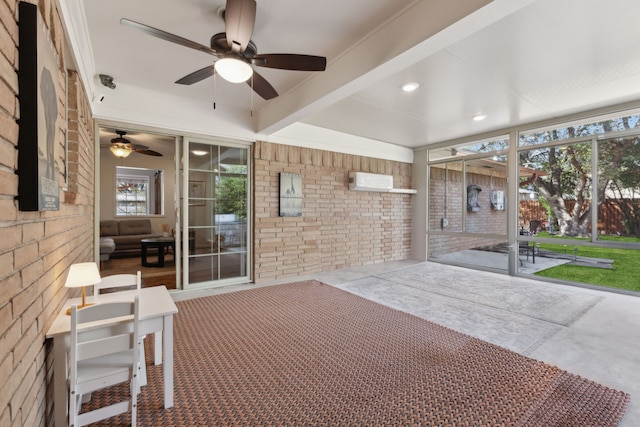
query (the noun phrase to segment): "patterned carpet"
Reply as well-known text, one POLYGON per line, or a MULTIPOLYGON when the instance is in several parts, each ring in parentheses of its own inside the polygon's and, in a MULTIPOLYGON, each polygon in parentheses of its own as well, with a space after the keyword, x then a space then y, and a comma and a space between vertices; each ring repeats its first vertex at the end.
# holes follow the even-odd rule
MULTIPOLYGON (((175 318, 175 407, 163 410, 161 366, 148 366, 149 383, 139 396, 138 423, 148 426, 418 426, 592 426, 605 427, 618 425, 629 403, 628 395, 494 345, 370 301, 316 281, 307 281, 178 302, 179 313, 175 318)), ((97 425, 129 425, 129 415, 123 415, 97 425)), ((115 392, 94 393, 91 405, 108 401, 115 392)))

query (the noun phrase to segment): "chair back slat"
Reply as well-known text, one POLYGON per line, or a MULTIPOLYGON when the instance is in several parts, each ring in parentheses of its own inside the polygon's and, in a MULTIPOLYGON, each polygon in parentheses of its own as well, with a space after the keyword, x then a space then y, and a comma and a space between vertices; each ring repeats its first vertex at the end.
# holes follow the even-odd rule
POLYGON ((91 327, 89 323, 84 327, 78 330, 77 335, 77 342, 81 344, 88 341, 101 339, 107 337, 120 334, 133 334, 133 318, 123 317, 122 318, 118 318, 120 322, 111 324, 106 327, 91 327))
POLYGON ((117 319, 121 317, 129 317, 133 320, 134 303, 130 301, 123 301, 119 302, 99 303, 92 306, 86 307, 78 310, 77 315, 77 321, 79 324, 83 324, 91 322, 102 321, 107 319, 111 319, 110 323, 115 323, 120 320, 126 320, 124 319, 117 319))
POLYGON ((83 343, 78 343, 77 347, 76 360, 81 361, 124 351, 131 349, 133 345, 133 331, 130 333, 117 335, 95 339, 93 339, 83 343))
POLYGON ((94 285, 94 295, 98 295, 102 293, 107 293, 125 290, 139 290, 141 287, 141 271, 139 271, 135 274, 117 274, 103 277, 101 281, 94 285))

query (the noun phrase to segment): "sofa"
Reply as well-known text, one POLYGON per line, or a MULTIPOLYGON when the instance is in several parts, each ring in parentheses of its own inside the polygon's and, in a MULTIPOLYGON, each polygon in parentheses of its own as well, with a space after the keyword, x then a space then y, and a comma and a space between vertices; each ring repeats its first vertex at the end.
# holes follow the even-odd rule
POLYGON ((119 256, 138 255, 141 251, 141 239, 162 237, 162 233, 153 233, 150 219, 128 219, 126 220, 108 220, 100 221, 100 240, 101 260, 108 260, 110 256, 119 256), (103 245, 105 248, 105 252, 110 251, 108 255, 103 253, 103 245))

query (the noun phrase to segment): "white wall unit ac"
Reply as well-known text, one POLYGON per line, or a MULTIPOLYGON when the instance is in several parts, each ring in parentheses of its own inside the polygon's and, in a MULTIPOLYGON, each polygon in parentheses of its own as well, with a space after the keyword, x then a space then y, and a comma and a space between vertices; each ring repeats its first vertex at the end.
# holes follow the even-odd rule
POLYGON ((349 175, 349 189, 357 191, 367 191, 388 192, 393 189, 393 176, 387 175, 375 174, 359 172, 351 172, 349 175))

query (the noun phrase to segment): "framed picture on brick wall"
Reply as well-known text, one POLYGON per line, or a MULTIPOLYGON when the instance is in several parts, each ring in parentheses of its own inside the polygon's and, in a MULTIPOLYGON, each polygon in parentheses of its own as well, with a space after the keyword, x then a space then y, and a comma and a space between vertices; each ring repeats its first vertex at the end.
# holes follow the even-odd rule
POLYGON ((56 151, 57 146, 56 137, 60 128, 59 122, 61 115, 58 90, 60 74, 57 57, 49 32, 36 5, 24 2, 19 2, 19 80, 20 128, 18 142, 18 199, 19 209, 23 211, 43 211, 59 209, 60 193, 59 185, 61 156, 56 151))
POLYGON ((285 217, 298 216, 302 216, 303 199, 302 186, 302 174, 284 173, 280 173, 280 190, 279 215, 285 217))

